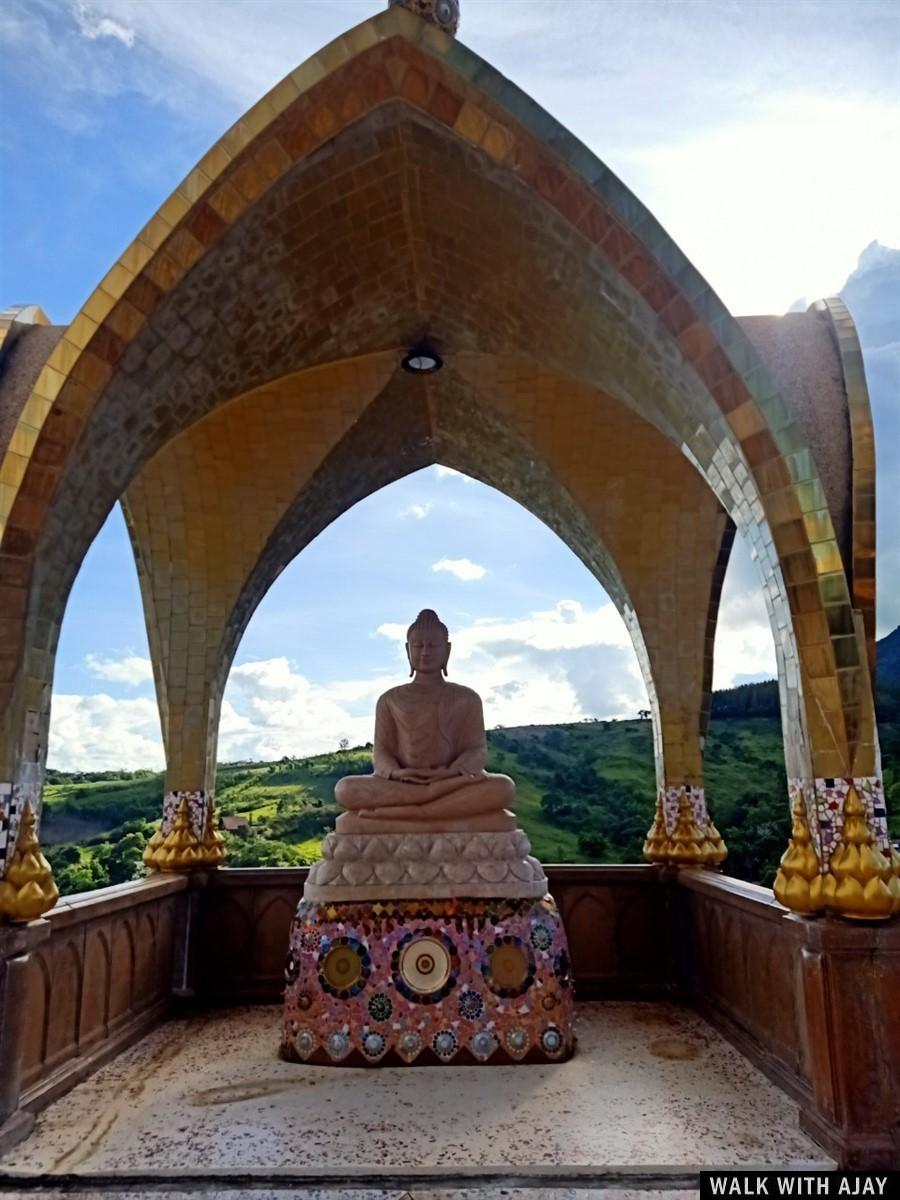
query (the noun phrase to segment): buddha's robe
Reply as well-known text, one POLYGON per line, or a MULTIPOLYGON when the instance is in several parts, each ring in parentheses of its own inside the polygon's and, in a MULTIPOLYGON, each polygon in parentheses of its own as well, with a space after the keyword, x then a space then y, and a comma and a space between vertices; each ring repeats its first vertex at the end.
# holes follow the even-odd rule
POLYGON ((335 823, 339 832, 403 832, 460 830, 501 831, 516 828, 515 818, 507 809, 514 802, 515 784, 507 776, 485 772, 486 744, 481 698, 471 689, 448 681, 434 688, 405 684, 384 693, 377 702, 373 757, 374 775, 345 777, 339 781, 334 792, 339 806, 347 811, 335 823), (409 769, 435 772, 438 777, 420 783, 390 777, 409 769))

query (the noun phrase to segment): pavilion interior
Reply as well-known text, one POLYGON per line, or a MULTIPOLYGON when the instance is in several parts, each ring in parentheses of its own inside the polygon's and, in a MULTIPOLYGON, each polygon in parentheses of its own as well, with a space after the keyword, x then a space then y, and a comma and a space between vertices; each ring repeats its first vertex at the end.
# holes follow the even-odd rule
POLYGON ((548 1066, 351 1069, 297 1066, 275 1056, 285 950, 305 872, 274 869, 174 871, 60 901, 40 919, 0 924, 0 1193, 193 1187, 217 1195, 240 1173, 242 1186, 303 1194, 339 1184, 394 1195, 463 1187, 639 1187, 644 1195, 692 1186, 703 1165, 900 1166, 900 923, 857 909, 847 921, 810 899, 828 866, 807 843, 819 829, 825 784, 867 787, 871 815, 880 784, 869 659, 874 627, 874 461, 861 361, 849 317, 824 303, 804 314, 736 322, 643 206, 585 148, 471 52, 408 12, 391 8, 301 66, 238 123, 169 199, 67 329, 19 328, 6 339, 0 385, 0 515, 2 803, 40 805, 56 647, 69 589, 94 535, 122 498, 138 562, 167 757, 167 795, 212 798, 219 702, 236 645, 266 587, 314 535, 361 496, 430 462, 454 465, 517 498, 558 532, 604 584, 630 626, 652 700, 659 790, 699 798, 718 597, 735 526, 747 533, 762 569, 779 660, 786 763, 811 869, 790 912, 767 890, 694 865, 552 866, 546 871, 568 933, 582 1040, 570 1063, 548 1066), (423 331, 435 337, 445 368, 430 381, 410 379, 397 364, 423 331))

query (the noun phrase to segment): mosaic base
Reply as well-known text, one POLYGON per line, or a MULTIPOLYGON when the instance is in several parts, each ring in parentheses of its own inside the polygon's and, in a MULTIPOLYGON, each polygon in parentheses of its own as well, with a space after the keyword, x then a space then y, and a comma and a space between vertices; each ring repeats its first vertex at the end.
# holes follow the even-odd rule
POLYGON ((564 1061, 574 1050, 572 977, 565 931, 551 895, 538 899, 466 899, 339 903, 324 904, 302 899, 292 926, 286 970, 282 1057, 293 1061, 342 1066, 499 1064, 564 1061))
POLYGON ((166 792, 163 801, 161 832, 165 835, 169 833, 173 827, 176 815, 185 797, 188 803, 188 814, 191 831, 198 840, 202 840, 205 833, 208 809, 212 801, 212 794, 203 790, 166 792))
POLYGON ((688 785, 667 785, 661 792, 663 803, 663 814, 667 835, 672 836, 678 820, 681 797, 686 794, 690 797, 694 822, 701 830, 706 831, 710 823, 705 798, 705 788, 688 785))
POLYGON ((851 785, 856 787, 857 792, 866 809, 866 817, 876 845, 884 852, 890 851, 883 781, 878 777, 837 778, 817 778, 813 781, 794 779, 788 780, 789 798, 791 805, 798 794, 803 799, 812 840, 823 870, 827 867, 834 849, 842 834, 845 802, 851 785))

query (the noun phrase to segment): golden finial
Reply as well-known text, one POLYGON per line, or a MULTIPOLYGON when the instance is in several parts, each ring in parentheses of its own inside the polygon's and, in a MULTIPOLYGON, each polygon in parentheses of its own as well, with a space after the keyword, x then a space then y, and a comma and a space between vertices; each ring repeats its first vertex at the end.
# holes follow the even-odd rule
POLYGON ((888 888, 893 898, 893 912, 896 913, 900 912, 900 852, 892 848, 890 852, 890 872, 887 882, 888 888))
POLYGON ((782 856, 773 887, 774 894, 779 902, 791 911, 809 913, 820 911, 823 906, 820 863, 812 843, 803 796, 798 792, 792 801, 792 830, 788 848, 782 856))
POLYGON ((151 870, 160 870, 158 858, 159 853, 163 845, 165 838, 160 824, 148 842, 142 857, 144 865, 151 870))
POLYGON ((889 917, 895 909, 895 891, 888 886, 893 871, 892 863, 874 843, 874 837, 866 819, 866 809, 857 792, 855 786, 851 785, 845 801, 841 836, 833 851, 823 881, 823 896, 826 907, 845 917, 859 919, 881 919, 889 917))
POLYGON ((643 847, 643 856, 649 861, 655 863, 662 863, 668 861, 668 836, 665 824, 664 816, 663 797, 661 792, 657 798, 654 821, 646 837, 643 847))
POLYGON ((153 869, 161 871, 183 871, 203 866, 201 845, 191 828, 188 797, 184 795, 181 799, 170 831, 158 841, 156 834, 148 847, 148 855, 152 861, 145 857, 145 863, 153 869), (149 848, 156 842, 151 855, 149 848))
POLYGON ((668 855, 668 861, 675 865, 701 865, 705 862, 701 847, 704 840, 704 834, 695 821, 692 799, 689 790, 685 789, 679 798, 677 821, 670 840, 670 849, 668 855))
POLYGON ((38 918, 54 906, 59 896, 50 865, 41 851, 35 829, 36 819, 30 800, 26 800, 22 810, 16 847, 7 867, 6 878, 0 885, 0 914, 14 921, 29 921, 38 918))
POLYGON ((226 856, 226 849, 224 840, 216 825, 216 818, 214 800, 210 794, 207 806, 204 833, 201 845, 201 854, 203 865, 210 867, 217 867, 224 863, 226 856))
POLYGON ((726 859, 728 851, 723 839, 712 820, 709 820, 701 849, 704 865, 718 866, 726 859))

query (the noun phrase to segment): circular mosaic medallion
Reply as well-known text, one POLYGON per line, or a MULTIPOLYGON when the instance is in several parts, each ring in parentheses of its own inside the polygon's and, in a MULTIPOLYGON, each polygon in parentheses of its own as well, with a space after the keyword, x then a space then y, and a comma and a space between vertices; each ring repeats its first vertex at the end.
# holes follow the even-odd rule
POLYGON ((431 993, 443 987, 449 977, 451 967, 449 955, 443 945, 432 937, 422 937, 411 942, 401 953, 399 961, 399 969, 404 980, 412 990, 423 993, 431 993))
POLYGON ((440 931, 426 928, 413 931, 405 935, 396 946, 391 961, 393 982, 398 991, 409 1000, 423 1004, 439 1003, 456 985, 456 977, 459 970, 459 958, 455 945, 447 935, 440 931))
POLYGON ((418 1055, 422 1048, 422 1039, 417 1033, 409 1031, 401 1035, 397 1045, 398 1052, 405 1061, 410 1062, 418 1055))
POLYGON ((482 1014, 484 1010, 484 1002, 482 996, 476 992, 469 990, 465 990, 460 994, 458 1004, 460 1015, 469 1019, 478 1019, 482 1014))
POLYGON ((506 1043, 509 1049, 514 1055, 518 1056, 527 1051, 529 1041, 527 1031, 522 1028, 517 1027, 509 1030, 506 1035, 506 1043))
POLYGON ((497 1047, 498 1043, 496 1036, 489 1030, 481 1030, 474 1034, 471 1040, 470 1045, 473 1055, 480 1061, 485 1061, 493 1054, 497 1047))
POLYGON ((344 1058, 349 1053, 350 1047, 350 1040, 347 1034, 342 1031, 336 1031, 328 1036, 326 1043, 326 1049, 332 1060, 338 1061, 344 1058))
POLYGON ((538 924, 533 927, 530 936, 531 942, 535 949, 541 952, 549 950, 552 943, 552 933, 546 926, 538 924))
POLYGON ((558 994, 550 992, 543 996, 541 1003, 544 1010, 549 1011, 555 1008, 559 1002, 558 994))
POLYGON ((369 1033, 364 1037, 362 1045, 363 1050, 367 1058, 376 1059, 384 1053, 386 1046, 385 1038, 379 1033, 373 1031, 369 1033))
POLYGON ((432 1041, 432 1046, 436 1054, 442 1059, 446 1061, 452 1058, 458 1048, 458 1041, 456 1035, 450 1030, 445 1029, 436 1033, 432 1041))
POLYGON ((294 1037, 294 1046, 299 1056, 305 1060, 311 1055, 316 1045, 316 1040, 313 1034, 308 1030, 300 1030, 294 1037))
POLYGON ((300 944, 303 951, 314 953, 318 951, 322 941, 322 936, 319 930, 314 928, 308 928, 303 931, 300 938, 300 944))
POLYGON ((509 935, 500 938, 487 948, 486 957, 482 966, 482 973, 486 981, 494 992, 504 998, 514 997, 523 994, 532 984, 536 970, 533 956, 521 939, 509 935))
POLYGON ((370 974, 371 964, 368 952, 365 946, 356 939, 349 937, 336 938, 328 947, 323 944, 323 952, 319 959, 319 982, 323 990, 340 999, 347 999, 358 994, 364 986, 370 974))
POLYGON ((373 1020, 378 1021, 385 1021, 389 1019, 393 1010, 393 1006, 389 997, 383 993, 377 993, 368 1001, 368 1011, 373 1020))
POLYGON ((300 991, 296 997, 296 1001, 298 1008, 304 1011, 308 1010, 312 1005, 312 997, 308 991, 300 991))
POLYGON ((553 1055, 557 1054, 561 1051, 563 1044, 562 1034, 558 1028, 551 1026, 546 1029, 541 1035, 540 1041, 542 1049, 547 1053, 553 1055))

